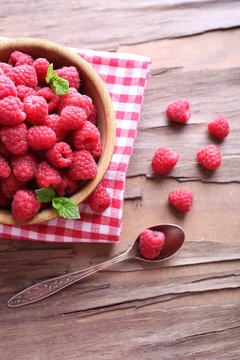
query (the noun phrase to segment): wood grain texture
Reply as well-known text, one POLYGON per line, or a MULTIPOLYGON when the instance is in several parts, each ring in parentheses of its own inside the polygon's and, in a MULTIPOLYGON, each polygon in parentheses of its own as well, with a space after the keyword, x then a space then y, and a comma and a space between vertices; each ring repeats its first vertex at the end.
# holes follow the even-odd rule
POLYGON ((125 51, 149 56, 153 59, 133 155, 130 163, 126 185, 121 240, 119 244, 57 244, 0 239, 0 360, 72 360, 80 358, 84 360, 143 360, 207 360, 239 360, 240 306, 239 192, 239 112, 240 2, 212 0, 200 1, 121 1, 59 1, 43 2, 21 0, 17 2, 3 0, 0 5, 1 15, 0 36, 7 36, 30 36, 53 40, 65 45, 96 49, 125 51), (41 302, 17 309, 8 309, 6 305, 8 299, 17 292, 39 281, 80 269, 113 256, 125 250, 143 229, 161 223, 176 223, 185 229, 186 242, 179 254, 163 267, 137 262, 128 262, 92 276, 41 302), (179 165, 166 177, 152 177, 150 161, 157 144, 175 149, 180 153, 179 165), (211 142, 217 144, 223 153, 223 165, 211 175, 203 172, 196 162, 195 155, 198 147, 211 142), (167 121, 164 113, 167 103, 182 97, 189 97, 193 114, 186 126, 178 126, 167 121), (192 210, 187 214, 180 213, 168 205, 167 198, 169 192, 181 186, 191 190, 194 195, 192 210), (231 133, 223 142, 217 142, 207 134, 206 123, 220 113, 224 114, 230 121, 231 133), (194 179, 183 184, 178 181, 194 179))
POLYGON ((59 42, 64 45, 105 50, 114 50, 121 44, 132 44, 154 40, 192 35, 216 29, 224 29, 239 26, 240 22, 240 2, 232 0, 226 1, 209 0, 185 1, 175 1, 142 0, 130 3, 126 0, 120 2, 116 0, 92 1, 85 0, 80 2, 78 0, 62 1, 51 0, 50 4, 48 0, 39 1, 33 1, 27 6, 24 0, 15 1, 3 0, 1 4, 1 27, 0 35, 14 37, 18 28, 18 36, 31 36, 59 42))

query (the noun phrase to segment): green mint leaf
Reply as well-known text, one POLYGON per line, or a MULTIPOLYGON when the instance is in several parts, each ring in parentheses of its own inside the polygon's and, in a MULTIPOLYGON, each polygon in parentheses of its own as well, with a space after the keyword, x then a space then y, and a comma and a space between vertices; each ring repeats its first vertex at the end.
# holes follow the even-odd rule
POLYGON ((60 77, 55 73, 53 77, 52 78, 51 83, 51 87, 54 92, 58 95, 68 94, 69 92, 69 82, 66 80, 60 77), (55 76, 56 75, 58 76, 55 76))
POLYGON ((80 217, 79 210, 77 204, 71 200, 65 197, 54 197, 52 200, 52 205, 56 210, 59 215, 60 216, 64 218, 71 219, 79 219, 80 217))
POLYGON ((44 188, 43 188, 36 190, 35 191, 36 195, 37 193, 37 198, 38 202, 48 202, 52 200, 56 194, 54 190, 52 188, 48 187, 44 188))
POLYGON ((46 82, 49 83, 50 83, 53 73, 53 64, 51 63, 48 68, 47 73, 46 82))

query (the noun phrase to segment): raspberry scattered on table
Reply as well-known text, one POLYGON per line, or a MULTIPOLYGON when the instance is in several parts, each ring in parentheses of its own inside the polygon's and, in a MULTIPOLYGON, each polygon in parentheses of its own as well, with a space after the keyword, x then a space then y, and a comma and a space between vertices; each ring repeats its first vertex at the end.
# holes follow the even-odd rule
POLYGON ((178 189, 169 193, 168 198, 170 204, 177 209, 181 211, 186 212, 190 211, 193 200, 193 193, 190 191, 183 189, 178 189))
POLYGON ((92 210, 98 213, 102 213, 103 212, 110 206, 111 202, 111 198, 105 187, 101 184, 99 184, 94 190, 88 198, 88 202, 92 210))
POLYGON ((165 241, 165 236, 163 232, 155 231, 149 229, 145 229, 140 235, 139 246, 140 251, 142 255, 143 256, 148 259, 153 259, 157 257, 160 253, 164 245, 165 241))
POLYGON ((224 116, 219 115, 212 121, 208 123, 208 128, 211 133, 216 137, 220 139, 223 139, 228 136, 230 130, 228 121, 227 120, 224 116))
POLYGON ((210 170, 214 170, 218 168, 221 164, 221 153, 219 149, 213 144, 210 144, 201 149, 197 152, 197 159, 201 165, 210 170))
POLYGON ((177 163, 179 158, 179 154, 175 152, 165 148, 158 148, 152 160, 152 169, 156 172, 160 174, 165 174, 169 172, 176 164, 177 163))
POLYGON ((185 99, 181 99, 174 102, 167 106, 166 112, 168 119, 169 119, 176 122, 182 123, 186 123, 190 117, 191 113, 190 106, 189 102, 185 99))

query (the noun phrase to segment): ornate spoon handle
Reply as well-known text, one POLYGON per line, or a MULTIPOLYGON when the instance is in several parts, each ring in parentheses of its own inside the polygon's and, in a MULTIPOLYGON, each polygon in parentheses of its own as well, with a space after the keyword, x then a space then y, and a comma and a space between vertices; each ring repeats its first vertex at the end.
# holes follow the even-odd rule
POLYGON ((88 276, 126 259, 131 257, 129 251, 127 251, 112 259, 102 263, 83 269, 79 271, 61 276, 48 280, 42 282, 34 285, 28 288, 13 296, 8 302, 8 306, 12 308, 14 307, 18 307, 32 303, 43 299, 59 291, 80 280, 88 276))

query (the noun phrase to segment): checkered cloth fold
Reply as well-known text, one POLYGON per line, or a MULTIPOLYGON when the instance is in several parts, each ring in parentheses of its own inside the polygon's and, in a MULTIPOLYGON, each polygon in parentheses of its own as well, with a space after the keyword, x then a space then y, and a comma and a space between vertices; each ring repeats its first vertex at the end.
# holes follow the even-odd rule
POLYGON ((111 206, 101 214, 94 213, 88 205, 87 200, 79 205, 81 219, 77 220, 69 220, 58 217, 49 221, 33 225, 21 226, 0 225, 0 237, 40 241, 59 242, 92 242, 113 243, 119 241, 122 223, 122 211, 126 174, 129 162, 132 152, 142 105, 145 88, 151 62, 151 58, 136 55, 101 52, 70 48, 81 56, 92 65, 101 77, 106 85, 112 100, 116 116, 116 143, 113 156, 108 169, 101 183, 107 188, 112 200, 111 206))

